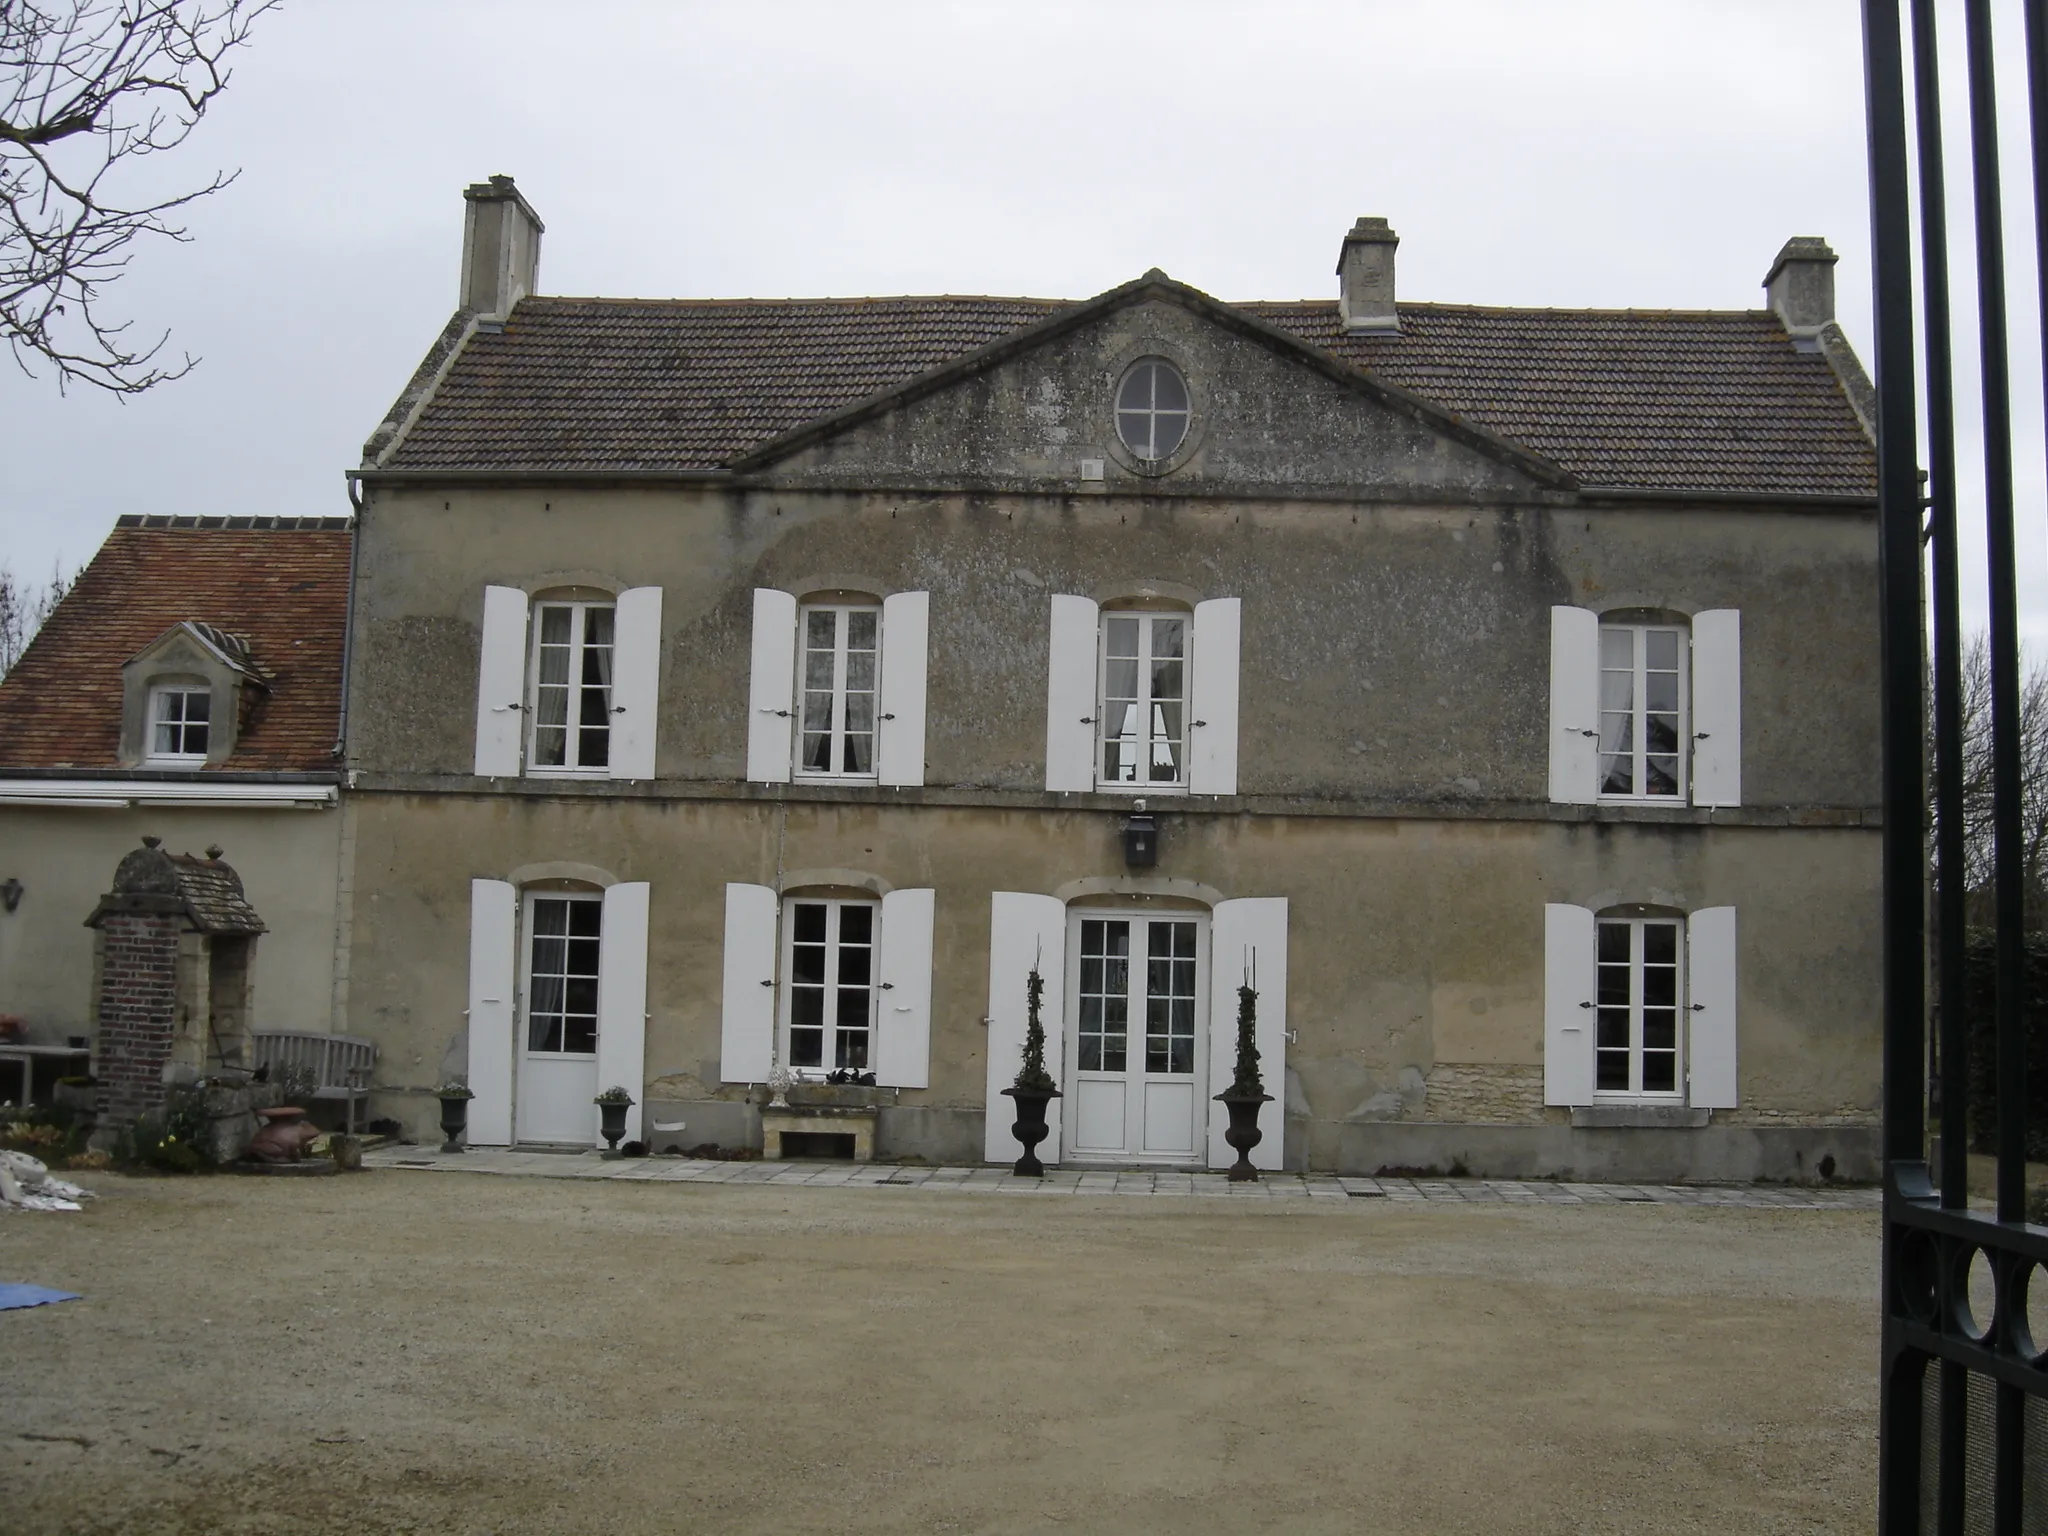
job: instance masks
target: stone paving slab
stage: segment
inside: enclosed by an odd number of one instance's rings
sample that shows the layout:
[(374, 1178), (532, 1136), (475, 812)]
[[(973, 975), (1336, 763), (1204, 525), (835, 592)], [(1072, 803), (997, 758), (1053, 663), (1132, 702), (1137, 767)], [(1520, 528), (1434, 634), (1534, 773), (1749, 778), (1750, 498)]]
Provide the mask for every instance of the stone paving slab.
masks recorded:
[(1256, 1183), (1230, 1184), (1223, 1174), (1177, 1170), (1107, 1170), (1049, 1169), (1043, 1180), (1018, 1179), (998, 1167), (914, 1167), (836, 1162), (723, 1162), (659, 1157), (609, 1160), (594, 1152), (567, 1154), (484, 1148), (449, 1155), (428, 1147), (383, 1146), (364, 1153), (365, 1167), (417, 1171), (462, 1172), (518, 1177), (852, 1188), (911, 1188), (967, 1194), (1229, 1198), (1264, 1203), (1282, 1199), (1327, 1203), (1353, 1200), (1436, 1206), (1471, 1204), (1564, 1205), (1655, 1204), (1755, 1209), (1877, 1210), (1882, 1196), (1876, 1188), (1739, 1185), (1638, 1185), (1470, 1179), (1424, 1179), (1313, 1174), (1268, 1174)]

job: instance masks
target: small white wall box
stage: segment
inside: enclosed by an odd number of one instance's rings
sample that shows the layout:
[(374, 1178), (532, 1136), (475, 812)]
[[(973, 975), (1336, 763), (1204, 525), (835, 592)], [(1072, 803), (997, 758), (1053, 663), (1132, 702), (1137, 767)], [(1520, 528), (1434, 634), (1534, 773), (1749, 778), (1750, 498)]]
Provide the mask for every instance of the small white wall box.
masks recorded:
[(1105, 461), (1101, 459), (1081, 459), (1080, 464), (1081, 480), (1086, 481), (1103, 481), (1105, 476)]

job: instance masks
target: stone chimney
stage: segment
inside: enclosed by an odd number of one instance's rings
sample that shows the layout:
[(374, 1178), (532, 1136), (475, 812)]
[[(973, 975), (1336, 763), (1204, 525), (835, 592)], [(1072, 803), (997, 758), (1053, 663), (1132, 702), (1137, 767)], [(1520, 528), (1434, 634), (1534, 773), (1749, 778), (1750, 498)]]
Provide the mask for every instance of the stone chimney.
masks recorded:
[(459, 307), (485, 317), (504, 318), (518, 301), (535, 290), (543, 224), (536, 213), (520, 194), (510, 176), (496, 175), (465, 189), (466, 210)]
[(1818, 351), (1821, 331), (1835, 320), (1834, 267), (1838, 258), (1822, 237), (1800, 236), (1788, 240), (1776, 258), (1764, 281), (1770, 309), (1776, 314), (1799, 350)]
[(1340, 279), (1339, 312), (1345, 332), (1357, 334), (1391, 334), (1400, 331), (1395, 298), (1395, 254), (1399, 239), (1384, 218), (1359, 217), (1344, 239), (1336, 271)]

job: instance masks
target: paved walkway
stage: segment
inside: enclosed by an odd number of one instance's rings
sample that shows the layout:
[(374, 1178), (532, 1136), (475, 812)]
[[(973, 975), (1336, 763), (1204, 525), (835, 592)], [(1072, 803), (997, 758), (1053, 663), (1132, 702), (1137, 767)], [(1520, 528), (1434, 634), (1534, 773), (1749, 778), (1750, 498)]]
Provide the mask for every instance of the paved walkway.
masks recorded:
[(840, 1162), (715, 1161), (670, 1157), (606, 1160), (596, 1152), (564, 1153), (487, 1149), (447, 1155), (429, 1147), (383, 1146), (365, 1152), (365, 1167), (534, 1177), (709, 1184), (723, 1183), (908, 1188), (1012, 1196), (1107, 1196), (1206, 1197), (1252, 1201), (1380, 1199), (1410, 1204), (1601, 1204), (1624, 1203), (1790, 1209), (1877, 1210), (1882, 1202), (1877, 1188), (1817, 1188), (1751, 1185), (1651, 1185), (1271, 1174), (1254, 1183), (1231, 1184), (1222, 1174), (1151, 1170), (1050, 1170), (1042, 1180), (1016, 1178), (1006, 1168), (918, 1167)]

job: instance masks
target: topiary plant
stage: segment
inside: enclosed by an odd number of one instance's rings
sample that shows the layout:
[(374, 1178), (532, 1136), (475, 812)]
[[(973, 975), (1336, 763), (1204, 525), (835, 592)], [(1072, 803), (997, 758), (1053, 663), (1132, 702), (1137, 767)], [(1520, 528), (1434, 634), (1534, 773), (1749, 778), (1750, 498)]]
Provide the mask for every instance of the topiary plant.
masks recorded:
[(1045, 1068), (1045, 1033), (1041, 1016), (1044, 980), (1036, 965), (1027, 974), (1027, 1026), (1020, 1069), (1015, 1078), (1014, 1087), (1021, 1092), (1050, 1095), (1057, 1092), (1057, 1085)]
[(1264, 1097), (1265, 1091), (1259, 1066), (1260, 1056), (1255, 1041), (1257, 992), (1248, 980), (1238, 988), (1238, 1023), (1235, 1074), (1228, 1093), (1232, 1097)]

